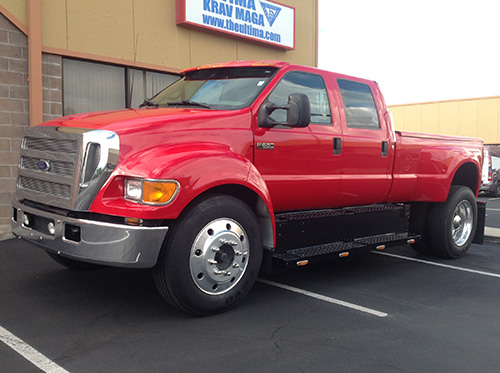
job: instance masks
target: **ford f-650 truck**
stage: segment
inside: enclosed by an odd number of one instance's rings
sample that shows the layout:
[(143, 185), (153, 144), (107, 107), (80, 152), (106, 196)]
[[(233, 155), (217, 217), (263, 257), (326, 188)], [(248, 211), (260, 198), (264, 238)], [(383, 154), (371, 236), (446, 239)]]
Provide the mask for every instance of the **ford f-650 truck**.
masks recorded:
[(205, 315), (223, 311), (235, 306), (250, 290), (260, 270), (269, 270), (276, 266), (295, 267), (321, 260), (343, 257), (358, 249), (380, 250), (393, 245), (410, 244), (418, 251), (455, 259), (465, 254), (472, 242), (482, 243), (485, 208), (475, 200), (481, 184), (483, 145), (481, 139), (396, 132), (379, 87), (375, 82), (278, 61), (236, 61), (183, 70), (181, 78), (136, 109), (78, 114), (58, 119), (27, 129), (22, 144), (12, 222), (13, 234), (44, 248), (53, 259), (71, 269), (97, 265), (152, 268), (158, 290), (167, 301), (188, 314)]

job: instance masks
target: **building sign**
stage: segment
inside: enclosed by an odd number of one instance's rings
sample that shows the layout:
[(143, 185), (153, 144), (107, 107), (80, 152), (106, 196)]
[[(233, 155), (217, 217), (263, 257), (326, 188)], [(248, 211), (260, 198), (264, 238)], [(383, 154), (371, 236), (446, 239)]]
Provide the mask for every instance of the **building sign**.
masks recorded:
[(273, 45), (285, 49), (295, 49), (295, 8), (287, 6), (269, 0), (177, 0), (177, 24), (192, 27), (202, 28)]

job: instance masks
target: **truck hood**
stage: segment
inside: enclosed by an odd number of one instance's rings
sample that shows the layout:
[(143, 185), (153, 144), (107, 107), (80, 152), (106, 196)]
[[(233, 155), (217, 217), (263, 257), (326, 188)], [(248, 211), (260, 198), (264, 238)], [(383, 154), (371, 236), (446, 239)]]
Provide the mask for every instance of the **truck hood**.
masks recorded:
[(149, 108), (87, 113), (67, 116), (41, 124), (46, 126), (82, 128), (92, 130), (109, 130), (118, 134), (120, 143), (120, 162), (130, 162), (135, 159), (141, 158), (145, 159), (145, 154), (153, 154), (169, 151), (179, 147), (188, 146), (194, 149), (209, 145), (222, 146), (234, 152), (251, 157), (250, 151), (253, 139), (252, 132), (251, 107), (238, 110), (214, 110), (186, 108)]
[(234, 114), (240, 111), (226, 111), (186, 108), (144, 108), (142, 109), (132, 109), (109, 111), (93, 112), (70, 115), (52, 120), (41, 124), (45, 126), (71, 127), (91, 129), (103, 129), (112, 131), (120, 135), (130, 134), (136, 132), (143, 132), (154, 127), (162, 127), (166, 125), (170, 126), (175, 125), (176, 129), (192, 126), (193, 122), (197, 122), (209, 120), (226, 117)]

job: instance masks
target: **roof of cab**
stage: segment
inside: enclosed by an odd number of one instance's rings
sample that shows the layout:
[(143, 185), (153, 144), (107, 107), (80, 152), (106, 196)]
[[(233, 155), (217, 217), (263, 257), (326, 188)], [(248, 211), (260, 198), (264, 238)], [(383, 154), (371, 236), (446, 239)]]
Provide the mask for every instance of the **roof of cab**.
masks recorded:
[(181, 71), (181, 74), (185, 74), (188, 72), (206, 69), (220, 68), (249, 67), (267, 66), (272, 67), (281, 68), (290, 65), (290, 63), (282, 61), (274, 60), (256, 60), (252, 61), (230, 61), (218, 63), (208, 64), (196, 67), (185, 69)]

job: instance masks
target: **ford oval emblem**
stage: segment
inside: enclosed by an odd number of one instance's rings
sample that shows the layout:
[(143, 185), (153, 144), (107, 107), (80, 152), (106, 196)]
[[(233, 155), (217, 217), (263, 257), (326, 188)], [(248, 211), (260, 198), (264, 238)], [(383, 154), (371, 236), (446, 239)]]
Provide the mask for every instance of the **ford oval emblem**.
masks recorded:
[(48, 160), (40, 159), (36, 164), (36, 168), (40, 171), (46, 172), (49, 171), (49, 170), (51, 166), (50, 162)]

